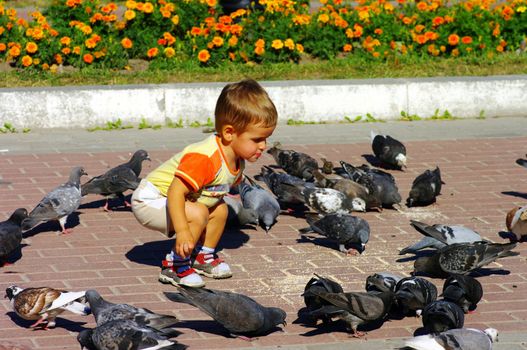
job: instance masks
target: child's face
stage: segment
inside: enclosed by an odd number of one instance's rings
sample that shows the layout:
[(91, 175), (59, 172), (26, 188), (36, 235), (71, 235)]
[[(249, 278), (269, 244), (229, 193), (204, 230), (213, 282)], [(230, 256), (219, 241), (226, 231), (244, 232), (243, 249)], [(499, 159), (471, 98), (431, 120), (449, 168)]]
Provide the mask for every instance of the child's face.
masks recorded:
[(250, 162), (254, 162), (260, 158), (266, 147), (266, 139), (271, 136), (276, 126), (268, 127), (264, 127), (256, 125), (249, 125), (246, 130), (240, 133), (235, 133), (233, 136), (233, 140), (231, 144), (232, 148), (237, 156)]

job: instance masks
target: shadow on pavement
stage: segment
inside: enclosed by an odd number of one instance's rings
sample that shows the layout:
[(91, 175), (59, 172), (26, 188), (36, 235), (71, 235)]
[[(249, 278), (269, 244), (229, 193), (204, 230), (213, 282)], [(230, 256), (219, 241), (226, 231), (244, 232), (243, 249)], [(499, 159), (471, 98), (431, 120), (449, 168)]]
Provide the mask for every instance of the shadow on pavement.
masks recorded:
[(505, 195), (507, 195), (517, 197), (524, 199), (527, 199), (527, 193), (520, 192), (514, 191), (502, 191), (501, 193)]
[[(56, 320), (56, 324), (55, 328), (62, 328), (67, 330), (71, 332), (79, 332), (88, 328), (82, 327), (88, 322), (74, 322), (57, 316)], [(11, 311), (6, 313), (11, 319), (14, 323), (20, 327), (29, 329), (30, 325), (37, 321), (35, 320), (25, 320), (20, 318), (15, 312)], [(44, 331), (38, 328), (34, 331)]]
[[(56, 220), (52, 220), (47, 222), (44, 222), (27, 231), (23, 232), (23, 238), (28, 238), (40, 233), (45, 232), (54, 232), (61, 235), (61, 228), (59, 222)], [(81, 223), (79, 217), (82, 212), (76, 211), (71, 214), (68, 217), (65, 225), (67, 229), (73, 229)]]

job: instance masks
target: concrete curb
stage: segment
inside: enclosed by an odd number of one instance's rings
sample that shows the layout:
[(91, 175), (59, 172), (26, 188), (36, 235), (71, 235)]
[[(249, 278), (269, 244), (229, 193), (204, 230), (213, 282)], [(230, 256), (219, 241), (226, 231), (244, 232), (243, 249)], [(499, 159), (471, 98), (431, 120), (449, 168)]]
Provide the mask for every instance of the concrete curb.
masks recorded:
[[(401, 117), (401, 112), (426, 118), (438, 113), (443, 114), (447, 109), (450, 114), (461, 118), (509, 116), (524, 116), (527, 105), (525, 94), (527, 90), (527, 75), (509, 76), (432, 78), (414, 79), (394, 79), (261, 82), (277, 106), (281, 121), (292, 119), (304, 121), (338, 121), (348, 117), (353, 118), (369, 114), (380, 120), (395, 120)], [(186, 84), (100, 86), (0, 89), (0, 123), (9, 122), (18, 128), (57, 128), (92, 127), (120, 119), (124, 124), (138, 123), (143, 119), (153, 124), (164, 124), (166, 120), (204, 123), (213, 116), (215, 103), (225, 83), (192, 83)]]

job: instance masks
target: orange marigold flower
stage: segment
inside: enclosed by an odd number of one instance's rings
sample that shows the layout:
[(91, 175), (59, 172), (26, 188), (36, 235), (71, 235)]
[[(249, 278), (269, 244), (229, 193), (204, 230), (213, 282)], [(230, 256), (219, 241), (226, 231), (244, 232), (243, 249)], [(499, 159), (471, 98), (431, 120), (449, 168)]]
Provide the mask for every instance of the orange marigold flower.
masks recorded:
[(387, 2), (385, 3), (384, 4), (384, 10), (388, 12), (392, 12), (394, 10), (394, 6), (391, 3)]
[(124, 18), (129, 21), (130, 20), (134, 19), (136, 16), (136, 15), (135, 11), (131, 10), (126, 10), (124, 14)]
[(36, 40), (40, 40), (44, 37), (44, 33), (42, 29), (38, 27), (34, 27), (32, 32), (31, 37)]
[(145, 4), (144, 2), (143, 12), (145, 13), (149, 13), (147, 14), (153, 13), (154, 9), (154, 7), (152, 3), (148, 2), (147, 2)]
[(165, 39), (166, 39), (168, 45), (171, 45), (175, 43), (176, 42), (176, 38), (170, 33), (168, 32), (164, 32), (163, 37)]
[(343, 47), (343, 51), (346, 52), (351, 52), (352, 48), (352, 45), (350, 44), (345, 44)]
[(0, 43), (0, 52), (6, 51), (7, 47), (6, 47), (5, 43)]
[(47, 63), (43, 63), (42, 66), (42, 70), (46, 71), (49, 70), (49, 65)]
[(459, 50), (456, 48), (452, 50), (451, 55), (455, 57), (459, 56)]
[(436, 32), (426, 31), (428, 32), (424, 32), (426, 33), (424, 34), (427, 40), (436, 40), (439, 36)]
[(420, 24), (418, 25), (416, 25), (414, 29), (415, 32), (419, 33), (425, 29), (425, 26)]
[(304, 51), (304, 48), (302, 44), (298, 43), (296, 45), (296, 50), (301, 53), (305, 52)]
[(80, 46), (76, 46), (74, 47), (72, 52), (77, 55), (80, 55), (81, 50)]
[(101, 9), (101, 12), (106, 13), (110, 13), (112, 11), (110, 7), (106, 5), (107, 6), (103, 6)]
[(437, 26), (442, 25), (445, 21), (446, 20), (442, 17), (440, 16), (436, 16), (438, 17), (435, 17), (432, 21), (433, 26)]
[(501, 33), (500, 29), (500, 25), (501, 24), (497, 23), (493, 30), (492, 34), (493, 36), (498, 37), (500, 34)]
[(212, 40), (212, 42), (215, 46), (220, 47), (222, 46), (224, 42), (223, 38), (219, 37), (220, 36), (215, 36)]
[(229, 59), (232, 61), (234, 61), (236, 58), (236, 54), (232, 52), (229, 52), (228, 55), (229, 55)]
[(174, 15), (176, 16), (173, 16), (171, 20), (174, 25), (178, 25), (180, 20), (178, 15)]
[(94, 58), (92, 54), (91, 54), (88, 53), (83, 55), (83, 61), (88, 64), (91, 64), (93, 62)]
[(157, 40), (157, 44), (161, 46), (165, 46), (167, 44), (167, 40), (163, 38), (161, 38)]
[(0, 35), (1, 35), (5, 32), (5, 28), (2, 26), (0, 26)]
[(327, 23), (329, 21), (329, 17), (328, 14), (324, 13), (323, 13), (319, 15), (317, 19), (318, 22)]
[(167, 10), (161, 10), (162, 17), (166, 18), (170, 18), (171, 16), (171, 12)]
[(195, 35), (200, 35), (202, 31), (201, 28), (197, 27), (192, 27), (191, 32), (192, 35), (197, 36)]
[(60, 65), (61, 63), (62, 65), (63, 61), (62, 55), (58, 54), (55, 54), (54, 57), (56, 63)]
[(18, 57), (20, 55), (21, 51), (19, 47), (17, 46), (12, 46), (9, 50), (8, 52), (9, 56), (14, 57)]
[(505, 51), (504, 50), (504, 47), (500, 45), (499, 44), (496, 48), (496, 51), (501, 52)]
[(422, 1), (417, 4), (417, 8), (421, 11), (426, 11), (428, 9), (428, 5), (423, 1)]
[(50, 28), (49, 33), (52, 37), (55, 37), (59, 35), (58, 31), (54, 30), (55, 29), (51, 29)]
[(168, 47), (164, 49), (164, 53), (165, 57), (170, 58), (175, 56), (175, 49), (171, 47)]
[(411, 20), (413, 19), (405, 16), (402, 21), (403, 21), (404, 24), (407, 25), (411, 24), (413, 20)]
[(469, 36), (464, 36), (463, 38), (462, 36), (461, 42), (464, 44), (469, 44), (473, 42), (473, 39)]
[(71, 42), (71, 38), (70, 38), (66, 36), (60, 39), (60, 42), (62, 45), (69, 46)]
[(95, 48), (95, 47), (97, 44), (97, 42), (91, 38), (86, 40), (85, 41), (85, 46), (90, 49)]
[(414, 40), (419, 44), (424, 44), (428, 41), (425, 35), (423, 34), (420, 34), (416, 35)]
[(73, 0), (67, 0), (65, 4), (67, 7), (71, 7), (71, 8), (76, 6), (77, 5), (75, 1)]
[(66, 48), (61, 49), (61, 52), (66, 55), (67, 55), (71, 53), (71, 49), (68, 47), (64, 47)]
[(383, 31), (381, 28), (376, 28), (374, 31), (374, 33), (378, 35), (382, 35)]
[(127, 37), (126, 37), (121, 40), (121, 46), (125, 49), (129, 49), (133, 47), (133, 43), (132, 40)]
[(273, 40), (271, 45), (274, 49), (278, 50), (283, 48), (284, 44), (283, 44), (282, 40), (278, 39), (274, 39), (276, 40)]
[(354, 36), (357, 37), (361, 37), (363, 33), (363, 27), (361, 25), (357, 24), (355, 24), (354, 27)]
[(21, 61), (23, 66), (26, 67), (30, 66), (33, 62), (33, 60), (30, 56), (26, 55), (24, 56), (23, 56)]
[(90, 26), (86, 25), (84, 26), (83, 26), (81, 30), (84, 34), (88, 35), (92, 33), (92, 28)]
[(96, 59), (98, 59), (104, 56), (105, 56), (105, 52), (103, 51), (95, 51), (93, 54)]
[(218, 21), (225, 24), (231, 24), (232, 22), (232, 17), (224, 15), (219, 17)]
[(284, 41), (284, 46), (290, 50), (294, 50), (295, 46), (294, 41), (290, 38), (289, 38)]
[(262, 39), (258, 39), (255, 43), (255, 47), (259, 47), (263, 48), (265, 45), (265, 41)]
[(38, 45), (36, 43), (32, 42), (28, 42), (25, 48), (28, 53), (34, 53), (38, 51)]
[(448, 15), (446, 15), (445, 14), (444, 19), (446, 23), (450, 23), (454, 21), (454, 18)]
[(204, 49), (202, 49), (198, 54), (198, 60), (201, 62), (206, 63), (210, 58), (210, 54), (208, 50)]
[(217, 3), (217, 1), (215, 0), (206, 0), (207, 5), (210, 7), (215, 7)]
[(448, 41), (449, 45), (454, 46), (458, 44), (459, 42), (459, 36), (456, 34), (451, 34), (450, 36), (449, 34)]
[(256, 46), (254, 50), (254, 52), (255, 54), (260, 56), (264, 54), (265, 53), (265, 49), (263, 47), (257, 46)]
[(372, 53), (373, 57), (378, 58), (380, 55), (380, 53), (376, 51)]
[(231, 36), (228, 41), (229, 46), (232, 47), (236, 45), (237, 45), (238, 41), (238, 40), (237, 36)]
[(155, 48), (150, 48), (147, 52), (147, 57), (152, 58), (157, 56), (159, 51), (158, 48), (154, 47)]
[(240, 35), (240, 32), (241, 34), (243, 28), (242, 26), (237, 24), (234, 24), (230, 26), (230, 33), (234, 35)]

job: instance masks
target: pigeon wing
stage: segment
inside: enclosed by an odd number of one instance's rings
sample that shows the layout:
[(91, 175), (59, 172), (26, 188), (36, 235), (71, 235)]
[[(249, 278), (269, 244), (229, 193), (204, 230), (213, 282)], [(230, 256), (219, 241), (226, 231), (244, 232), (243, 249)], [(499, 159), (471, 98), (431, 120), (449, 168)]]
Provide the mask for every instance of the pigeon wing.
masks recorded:
[(368, 321), (374, 321), (379, 319), (384, 316), (384, 311), (385, 307), (382, 299), (372, 294), (359, 292), (353, 293), (329, 293), (321, 292), (317, 294), (331, 304), (354, 315), (363, 320)]

